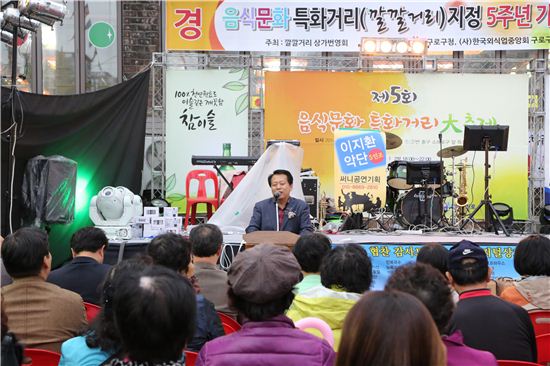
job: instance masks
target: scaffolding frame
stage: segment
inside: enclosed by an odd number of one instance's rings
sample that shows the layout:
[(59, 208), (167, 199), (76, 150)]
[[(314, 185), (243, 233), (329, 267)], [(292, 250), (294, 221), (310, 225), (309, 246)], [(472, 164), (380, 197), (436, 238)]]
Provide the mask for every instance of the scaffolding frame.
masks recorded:
[[(529, 83), (529, 95), (534, 101), (530, 102), (528, 114), (529, 142), (528, 150), (530, 155), (528, 194), (528, 220), (515, 223), (517, 229), (523, 232), (535, 232), (544, 206), (544, 169), (549, 169), (545, 163), (544, 144), (546, 100), (544, 93), (545, 87), (545, 76), (548, 69), (548, 61), (544, 58), (469, 58), (437, 56), (365, 56), (360, 54), (347, 56), (327, 55), (298, 56), (285, 54), (277, 55), (265, 55), (243, 52), (160, 52), (152, 54), (152, 98), (151, 119), (146, 132), (152, 136), (153, 152), (156, 146), (155, 141), (165, 141), (166, 122), (165, 99), (164, 95), (166, 71), (172, 68), (187, 70), (236, 68), (249, 68), (249, 102), (253, 96), (260, 98), (260, 107), (248, 109), (248, 155), (257, 158), (264, 152), (264, 71), (303, 71), (384, 72), (425, 73), (468, 73), (491, 74), (526, 73), (530, 76)], [(152, 197), (161, 197), (165, 189), (165, 160), (163, 157), (160, 171), (152, 171)], [(154, 177), (160, 177), (161, 186), (156, 186)], [(165, 157), (165, 151), (160, 151), (160, 156)], [(165, 144), (160, 144), (161, 148), (165, 150)]]

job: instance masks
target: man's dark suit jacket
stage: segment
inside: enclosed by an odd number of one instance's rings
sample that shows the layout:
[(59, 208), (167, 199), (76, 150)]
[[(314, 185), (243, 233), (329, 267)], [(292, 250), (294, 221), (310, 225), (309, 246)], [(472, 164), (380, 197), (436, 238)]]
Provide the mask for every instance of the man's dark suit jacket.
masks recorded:
[[(279, 226), (279, 231), (288, 231), (298, 234), (310, 233), (314, 230), (310, 220), (310, 212), (309, 207), (304, 201), (290, 197), (285, 208), (283, 216), (283, 221)], [(264, 200), (260, 201), (255, 204), (249, 226), (245, 229), (247, 233), (260, 230), (275, 231), (276, 229), (275, 198), (269, 198)]]
[(57, 285), (62, 288), (75, 292), (81, 295), (82, 299), (86, 302), (99, 305), (100, 301), (102, 284), (111, 266), (106, 264), (101, 264), (92, 258), (83, 256), (77, 256), (69, 263), (60, 268), (55, 270), (50, 273), (47, 281)]

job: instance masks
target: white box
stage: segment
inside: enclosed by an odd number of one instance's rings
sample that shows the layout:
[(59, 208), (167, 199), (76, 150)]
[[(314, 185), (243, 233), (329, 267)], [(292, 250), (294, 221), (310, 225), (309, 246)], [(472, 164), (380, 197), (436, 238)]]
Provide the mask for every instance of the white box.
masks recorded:
[(166, 217), (177, 217), (178, 213), (178, 207), (165, 207), (163, 211), (163, 216)]
[(143, 227), (143, 237), (146, 238), (153, 238), (161, 234), (162, 232), (160, 229), (156, 228), (155, 228), (150, 224), (144, 224)]
[(151, 222), (151, 217), (149, 216), (138, 216), (134, 218), (133, 222), (136, 224), (150, 224)]
[(163, 217), (152, 217), (151, 220), (151, 226), (153, 229), (164, 230), (165, 226), (165, 218)]
[(143, 216), (150, 217), (158, 217), (159, 215), (159, 208), (157, 207), (144, 207), (144, 212)]

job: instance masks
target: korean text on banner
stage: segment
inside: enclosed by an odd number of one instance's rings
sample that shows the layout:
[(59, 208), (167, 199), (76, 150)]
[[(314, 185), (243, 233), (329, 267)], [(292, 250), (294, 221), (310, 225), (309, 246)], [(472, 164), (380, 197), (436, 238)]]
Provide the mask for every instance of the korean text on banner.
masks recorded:
[(205, 1), (172, 0), (166, 2), (166, 50), (182, 50), (275, 51), (358, 52), (362, 37), (382, 37), (387, 38), (426, 39), (431, 51), (542, 49), (550, 48), (550, 6), (547, 1), (522, 0), (506, 1), (439, 2), (435, 1), (352, 1), (271, 1), (261, 0), (252, 2), (243, 0)]
[(385, 134), (379, 131), (374, 131), (346, 129), (339, 129), (334, 132), (335, 139), (334, 146), (335, 159), (334, 174), (334, 184), (337, 188), (336, 197), (339, 209), (343, 211), (363, 212), (384, 207), (386, 195), (386, 159)]

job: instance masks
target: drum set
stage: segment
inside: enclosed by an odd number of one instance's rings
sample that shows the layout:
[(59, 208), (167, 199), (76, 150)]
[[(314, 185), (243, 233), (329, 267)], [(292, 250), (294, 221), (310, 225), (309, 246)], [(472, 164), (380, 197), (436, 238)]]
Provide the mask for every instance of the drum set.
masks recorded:
[[(457, 162), (456, 158), (466, 153), (462, 146), (451, 146), (437, 151), (438, 161), (410, 161), (396, 160), (388, 164), (386, 200), (385, 212), (397, 222), (398, 226), (408, 229), (416, 228), (427, 229), (435, 229), (456, 227), (467, 217), (470, 204), (467, 189), (467, 168), (473, 167), (467, 163), (467, 159), (463, 159)], [(388, 133), (386, 135), (388, 149), (400, 146), (401, 139), (396, 135)], [(451, 159), (450, 164), (442, 164), (443, 159)], [(379, 225), (386, 229), (385, 225)]]

